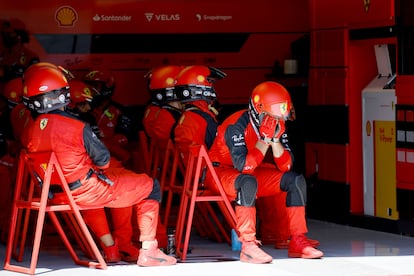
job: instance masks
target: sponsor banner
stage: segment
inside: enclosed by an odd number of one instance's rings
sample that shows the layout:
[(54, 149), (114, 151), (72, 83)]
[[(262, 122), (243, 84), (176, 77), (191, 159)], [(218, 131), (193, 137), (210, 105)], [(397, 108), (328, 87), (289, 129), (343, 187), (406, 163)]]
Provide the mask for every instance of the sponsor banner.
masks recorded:
[(0, 1), (0, 18), (6, 19), (12, 17), (22, 18), (33, 33), (54, 33), (58, 32), (67, 33), (145, 33), (180, 32), (184, 33), (195, 32), (233, 32), (242, 30), (249, 32), (265, 32), (304, 31), (308, 30), (308, 11), (307, 0), (289, 1), (276, 2), (272, 0), (258, 0), (253, 2), (233, 0), (223, 1), (185, 1), (181, 4), (177, 4), (178, 1), (129, 1), (124, 0), (102, 1), (54, 1), (50, 0), (36, 1), (23, 0), (19, 1)]

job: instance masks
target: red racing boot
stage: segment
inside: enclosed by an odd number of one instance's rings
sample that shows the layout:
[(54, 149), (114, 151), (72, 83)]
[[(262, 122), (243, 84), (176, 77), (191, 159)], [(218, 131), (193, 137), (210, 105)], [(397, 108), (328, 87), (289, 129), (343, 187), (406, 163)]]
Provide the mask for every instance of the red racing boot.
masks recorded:
[[(289, 245), (290, 239), (279, 239), (281, 240), (276, 240), (274, 247), (277, 249), (288, 249), (289, 247)], [(308, 241), (312, 247), (317, 248), (320, 244), (321, 243), (317, 240), (307, 238)]]
[(140, 266), (148, 267), (151, 266), (164, 266), (175, 265), (177, 261), (174, 257), (170, 256), (169, 256), (164, 253), (158, 248), (158, 244), (156, 240), (154, 241), (145, 241), (142, 243), (142, 247), (140, 250), (139, 257), (137, 263)]
[(319, 250), (314, 248), (308, 240), (305, 235), (301, 234), (297, 235), (293, 235), (289, 243), (288, 253), (288, 257), (292, 258), (296, 258), (315, 259), (320, 258), (323, 256), (323, 252)]
[(101, 245), (102, 248), (104, 253), (103, 255), (104, 259), (107, 263), (116, 263), (120, 261), (121, 261), (121, 256), (119, 253), (117, 242), (115, 240), (115, 244), (111, 246), (106, 246), (102, 244)]
[(308, 242), (310, 243), (312, 247), (317, 248), (320, 244), (321, 243), (317, 240), (307, 238)]
[(258, 246), (259, 242), (257, 241), (252, 241), (248, 242), (243, 242), (242, 245), (242, 249), (240, 255), (240, 261), (242, 262), (258, 264), (271, 263), (273, 259), (272, 256), (271, 256), (266, 253)]
[(119, 246), (119, 251), (122, 261), (129, 262), (136, 262), (138, 259), (139, 253), (139, 249), (132, 244), (125, 244), (127, 245)]

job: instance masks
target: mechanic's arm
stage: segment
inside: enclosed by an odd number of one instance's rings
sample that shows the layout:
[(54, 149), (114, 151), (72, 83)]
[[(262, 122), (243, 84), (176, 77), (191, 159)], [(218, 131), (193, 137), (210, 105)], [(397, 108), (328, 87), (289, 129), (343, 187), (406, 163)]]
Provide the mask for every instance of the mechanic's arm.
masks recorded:
[(88, 154), (91, 158), (96, 166), (100, 169), (105, 169), (109, 167), (110, 159), (110, 153), (106, 146), (105, 146), (88, 125), (85, 125), (83, 132), (83, 136), (84, 144), (86, 150)]

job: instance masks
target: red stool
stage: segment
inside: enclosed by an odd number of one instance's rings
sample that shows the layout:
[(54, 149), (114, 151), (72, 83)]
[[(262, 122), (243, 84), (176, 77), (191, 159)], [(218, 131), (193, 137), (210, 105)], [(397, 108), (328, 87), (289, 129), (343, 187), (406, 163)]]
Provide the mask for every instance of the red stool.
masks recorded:
[[(160, 179), (161, 189), (167, 193), (166, 203), (165, 205), (163, 225), (176, 227), (177, 222), (177, 218), (173, 219), (170, 215), (173, 202), (174, 195), (182, 196), (183, 190), (183, 177), (186, 173), (185, 167), (180, 156), (180, 152), (176, 150), (174, 145), (171, 140), (169, 140), (164, 154), (163, 165), (161, 171), (161, 177)], [(199, 202), (203, 206), (194, 213), (195, 218), (194, 223), (200, 236), (211, 238), (219, 242), (223, 242), (223, 236), (216, 231), (216, 225), (221, 225), (210, 203), (211, 202)]]
[(163, 165), (160, 182), (162, 191), (165, 191), (167, 195), (165, 207), (163, 224), (169, 226), (176, 225), (176, 220), (172, 222), (170, 216), (173, 200), (174, 193), (175, 194), (181, 195), (183, 187), (182, 179), (179, 179), (178, 173), (182, 173), (186, 171), (185, 170), (179, 156), (178, 150), (177, 152), (173, 144), (169, 139), (167, 146), (164, 157)]
[[(196, 204), (201, 204), (203, 207), (196, 210), (205, 210), (202, 218), (206, 223), (210, 224), (214, 223), (219, 235), (223, 236), (228, 243), (231, 243), (230, 231), (227, 231), (222, 225), (211, 205), (206, 203), (216, 202), (222, 214), (224, 219), (232, 229), (236, 229), (236, 216), (231, 203), (225, 193), (204, 146), (195, 146), (191, 148), (185, 176), (180, 208), (176, 230), (176, 242), (177, 246), (176, 251), (177, 256), (182, 260), (186, 260), (191, 230)], [(218, 193), (208, 190), (204, 185), (205, 176), (210, 173), (213, 183), (208, 183), (216, 186)], [(210, 221), (206, 221), (209, 215)]]
[[(107, 265), (104, 260), (80, 213), (81, 208), (76, 204), (73, 198), (60, 166), (54, 152), (44, 152), (32, 153), (22, 150), (19, 157), (17, 175), (10, 227), (6, 250), (4, 269), (16, 272), (35, 275), (46, 214), (47, 213), (65, 246), (69, 252), (74, 262), (79, 265), (96, 268), (106, 269)], [(27, 236), (28, 224), (30, 217), (33, 211), (37, 211), (36, 222), (30, 265), (29, 267), (11, 263), (12, 256), (18, 263), (22, 261)], [(92, 254), (93, 260), (81, 259), (76, 252), (71, 243), (56, 213), (59, 213), (66, 217), (65, 221), (71, 225), (70, 228), (73, 232), (81, 248)], [(59, 179), (56, 184), (61, 190), (58, 194), (53, 194), (50, 189), (52, 180)]]

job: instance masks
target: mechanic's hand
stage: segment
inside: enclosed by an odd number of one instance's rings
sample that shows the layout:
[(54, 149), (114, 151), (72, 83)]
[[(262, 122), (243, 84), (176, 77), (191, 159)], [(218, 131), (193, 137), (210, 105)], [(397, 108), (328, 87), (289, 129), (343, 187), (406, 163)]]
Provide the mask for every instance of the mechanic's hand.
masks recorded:
[(274, 136), (275, 134), (276, 128), (278, 124), (278, 122), (275, 118), (271, 116), (266, 114), (263, 119), (261, 125), (259, 129), (260, 138), (267, 143), (269, 143)]

